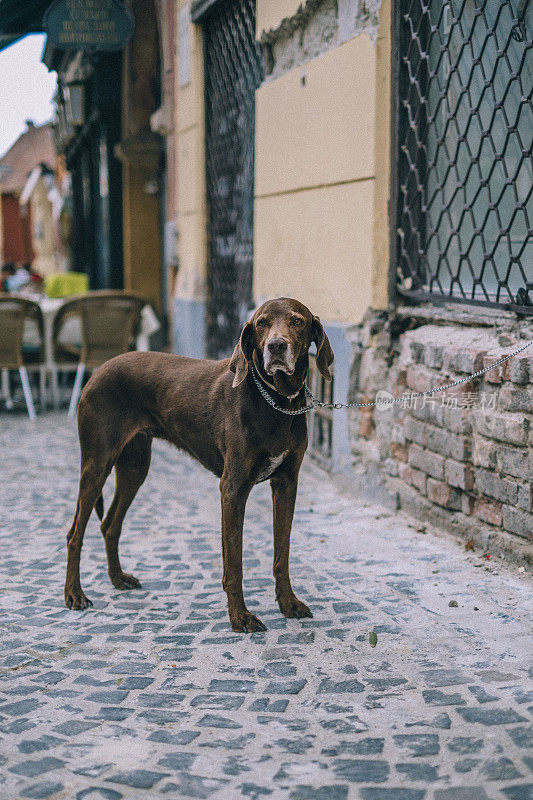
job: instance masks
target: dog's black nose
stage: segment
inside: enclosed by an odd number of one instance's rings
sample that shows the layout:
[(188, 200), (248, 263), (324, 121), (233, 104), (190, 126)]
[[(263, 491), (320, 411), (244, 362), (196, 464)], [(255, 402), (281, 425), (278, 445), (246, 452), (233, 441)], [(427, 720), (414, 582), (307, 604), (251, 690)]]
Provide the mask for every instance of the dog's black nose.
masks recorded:
[(282, 338), (276, 338), (270, 340), (267, 345), (269, 352), (273, 355), (280, 355), (284, 354), (287, 350), (288, 344), (286, 340)]

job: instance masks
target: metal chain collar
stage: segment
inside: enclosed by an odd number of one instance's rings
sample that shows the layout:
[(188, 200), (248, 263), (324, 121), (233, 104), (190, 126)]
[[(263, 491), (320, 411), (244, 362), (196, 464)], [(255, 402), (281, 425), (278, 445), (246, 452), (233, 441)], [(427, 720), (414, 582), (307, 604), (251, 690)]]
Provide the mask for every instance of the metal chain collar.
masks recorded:
[(466, 377), (440, 387), (402, 397), (364, 403), (325, 403), (315, 398), (306, 385), (305, 388), (306, 394), (311, 400), (310, 404), (296, 410), (290, 410), (278, 406), (266, 390), (257, 375), (256, 370), (251, 363), (250, 367), (254, 381), (260, 393), (269, 404), (276, 410), (287, 415), (294, 416), (310, 412), (314, 408), (346, 409), (390, 405), (397, 403), (404, 403), (413, 399), (438, 393), (469, 381), (492, 370), (532, 345), (532, 340), (515, 351), (484, 368)]

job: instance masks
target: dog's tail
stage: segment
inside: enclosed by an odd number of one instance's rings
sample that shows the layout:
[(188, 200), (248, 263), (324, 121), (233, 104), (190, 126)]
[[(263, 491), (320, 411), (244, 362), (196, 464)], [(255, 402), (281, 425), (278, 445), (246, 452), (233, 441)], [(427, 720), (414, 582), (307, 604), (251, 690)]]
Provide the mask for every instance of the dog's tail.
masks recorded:
[(101, 522), (103, 520), (104, 512), (104, 503), (102, 493), (97, 500), (94, 507), (97, 514)]

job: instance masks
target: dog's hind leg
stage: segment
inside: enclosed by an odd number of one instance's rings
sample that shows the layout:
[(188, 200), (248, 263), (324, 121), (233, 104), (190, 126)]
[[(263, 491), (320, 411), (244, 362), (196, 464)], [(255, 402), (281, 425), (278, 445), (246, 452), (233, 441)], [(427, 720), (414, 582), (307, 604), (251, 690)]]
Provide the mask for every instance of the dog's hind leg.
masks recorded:
[(119, 561), (118, 547), (123, 521), (128, 509), (145, 479), (150, 466), (152, 437), (143, 433), (138, 433), (133, 439), (128, 442), (120, 454), (115, 464), (116, 474), (116, 488), (114, 497), (108, 512), (102, 523), (101, 528), (105, 542), (108, 565), (108, 571), (111, 582), (118, 589), (139, 588), (141, 584), (135, 577), (123, 572)]
[(85, 595), (81, 587), (80, 576), (80, 558), (85, 530), (90, 516), (96, 502), (101, 494), (103, 486), (112, 466), (112, 462), (101, 459), (91, 459), (82, 466), (78, 499), (75, 517), (71, 528), (67, 536), (67, 546), (68, 552), (65, 588), (65, 602), (68, 608), (82, 610), (93, 604)]

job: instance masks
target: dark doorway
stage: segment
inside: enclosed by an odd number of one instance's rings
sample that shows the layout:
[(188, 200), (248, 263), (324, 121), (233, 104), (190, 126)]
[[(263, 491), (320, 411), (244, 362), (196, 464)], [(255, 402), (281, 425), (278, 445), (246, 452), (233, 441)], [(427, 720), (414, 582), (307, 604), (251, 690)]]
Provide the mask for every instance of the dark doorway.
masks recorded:
[(210, 12), (201, 18), (204, 34), (206, 147), (206, 178), (208, 213), (209, 261), (208, 277), (207, 340), (208, 355), (217, 359), (231, 354), (252, 299), (255, 91), (262, 81), (263, 71), (260, 47), (255, 43), (256, 0), (227, 0), (211, 6)]

